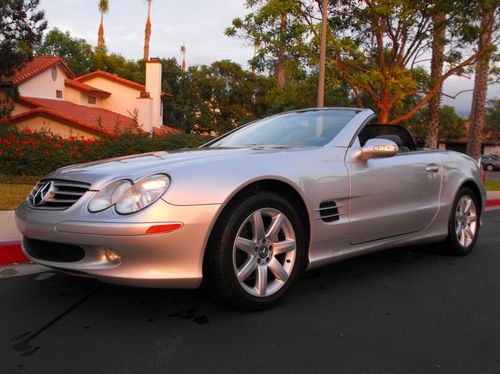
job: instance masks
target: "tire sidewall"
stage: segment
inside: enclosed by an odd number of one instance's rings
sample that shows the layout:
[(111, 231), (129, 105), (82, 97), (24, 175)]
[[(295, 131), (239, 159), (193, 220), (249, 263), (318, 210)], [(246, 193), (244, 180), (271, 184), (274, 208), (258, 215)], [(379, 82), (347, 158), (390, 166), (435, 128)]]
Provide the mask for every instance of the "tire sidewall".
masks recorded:
[[(450, 215), (449, 226), (449, 233), (448, 240), (450, 245), (450, 249), (453, 254), (461, 256), (469, 254), (474, 248), (476, 244), (479, 235), (480, 227), (481, 211), (481, 207), (476, 196), (470, 188), (466, 187), (462, 187), (458, 192), (455, 198), (453, 203), (452, 208)], [(456, 228), (455, 226), (457, 206), (460, 200), (463, 196), (467, 196), (471, 198), (475, 205), (477, 213), (477, 222), (473, 240), (469, 246), (465, 247), (460, 244), (457, 237), (455, 232)]]
[[(228, 220), (228, 224), (222, 237), (221, 248), (223, 252), (221, 257), (222, 263), (223, 278), (226, 282), (232, 298), (239, 304), (243, 304), (245, 308), (258, 309), (265, 308), (273, 304), (284, 295), (294, 282), (304, 266), (305, 256), (305, 248), (304, 231), (301, 220), (292, 205), (286, 200), (276, 194), (268, 192), (262, 192), (241, 200), (233, 207)], [(275, 293), (269, 296), (263, 297), (257, 297), (248, 293), (240, 284), (237, 279), (233, 266), (233, 248), (235, 239), (239, 229), (245, 220), (254, 212), (263, 208), (270, 208), (277, 209), (289, 219), (294, 229), (296, 240), (296, 257), (293, 269), (287, 282)]]

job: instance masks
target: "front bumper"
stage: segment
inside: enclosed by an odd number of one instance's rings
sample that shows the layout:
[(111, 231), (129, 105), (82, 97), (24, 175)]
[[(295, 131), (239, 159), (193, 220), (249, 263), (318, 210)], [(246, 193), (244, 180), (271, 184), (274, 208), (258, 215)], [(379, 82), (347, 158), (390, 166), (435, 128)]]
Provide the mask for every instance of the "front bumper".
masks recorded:
[[(220, 210), (223, 205), (174, 206), (161, 199), (143, 211), (129, 216), (121, 216), (110, 210), (101, 214), (92, 214), (87, 211), (86, 204), (81, 203), (63, 211), (49, 211), (31, 208), (23, 203), (16, 211), (16, 223), (19, 230), (23, 235), (23, 252), (33, 262), (78, 275), (94, 277), (105, 282), (133, 286), (178, 288), (197, 288), (201, 282), (204, 250), (213, 224)], [(86, 253), (81, 260), (72, 262), (48, 261), (37, 258), (29, 250), (29, 242), (26, 238), (49, 242), (61, 243), (81, 247)], [(172, 232), (151, 234), (145, 234), (151, 226), (170, 223), (182, 223), (182, 227)], [(118, 262), (109, 262), (105, 254), (106, 249), (112, 249), (122, 257)]]

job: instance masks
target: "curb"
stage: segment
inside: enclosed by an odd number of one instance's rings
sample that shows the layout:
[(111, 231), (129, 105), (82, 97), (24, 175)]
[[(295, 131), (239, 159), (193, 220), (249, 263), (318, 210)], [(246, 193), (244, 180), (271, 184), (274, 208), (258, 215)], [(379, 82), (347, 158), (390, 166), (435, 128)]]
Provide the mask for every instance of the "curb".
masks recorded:
[(31, 261), (23, 254), (21, 247), (21, 241), (13, 241), (11, 242), (6, 242), (0, 243), (0, 265), (6, 265), (16, 263), (27, 263)]
[[(18, 263), (29, 263), (30, 261), (23, 253), (21, 247), (21, 241), (12, 241), (10, 242), (6, 242), (0, 243), (0, 265), (6, 265)], [(486, 204), (486, 208), (496, 207), (500, 207), (500, 199), (496, 199), (494, 200), (488, 200)]]
[(496, 199), (494, 200), (488, 200), (486, 203), (486, 207), (493, 207), (500, 206), (500, 199)]

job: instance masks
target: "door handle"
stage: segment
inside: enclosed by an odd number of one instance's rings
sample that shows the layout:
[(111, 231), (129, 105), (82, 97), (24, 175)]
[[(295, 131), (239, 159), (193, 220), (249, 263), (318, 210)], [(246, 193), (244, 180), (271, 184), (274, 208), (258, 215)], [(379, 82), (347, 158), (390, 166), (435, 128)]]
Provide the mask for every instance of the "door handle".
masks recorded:
[(433, 173), (437, 173), (439, 170), (439, 166), (434, 164), (431, 164), (426, 167), (426, 172)]

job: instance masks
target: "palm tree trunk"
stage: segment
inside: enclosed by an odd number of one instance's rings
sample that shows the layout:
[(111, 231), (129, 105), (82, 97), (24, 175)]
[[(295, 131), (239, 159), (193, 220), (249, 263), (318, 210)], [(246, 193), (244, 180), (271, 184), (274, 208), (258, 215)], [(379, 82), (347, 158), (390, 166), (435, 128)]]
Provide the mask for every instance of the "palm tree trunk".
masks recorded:
[(148, 14), (145, 28), (145, 32), (144, 53), (144, 60), (148, 61), (149, 57), (149, 49), (151, 32), (150, 11), (151, 5), (151, 1), (148, 1)]
[[(441, 79), (443, 70), (443, 65), (444, 49), (446, 33), (446, 15), (442, 12), (437, 12), (433, 17), (434, 31), (434, 35), (432, 47), (431, 75), (432, 87)], [(427, 121), (428, 122), (426, 132), (425, 146), (428, 148), (437, 148), (438, 146), (440, 108), (442, 93), (442, 89), (440, 86), (439, 90), (432, 98), (429, 102), (429, 109)]]
[(278, 55), (277, 67), (276, 71), (276, 75), (279, 87), (283, 87), (285, 84), (285, 71), (286, 49), (286, 36), (287, 18), (287, 14), (281, 15), (280, 28), (280, 45)]
[[(477, 59), (475, 67), (475, 78), (469, 128), (467, 148), (466, 153), (475, 159), (479, 159), (481, 152), (483, 129), (485, 121), (485, 109), (487, 90), (487, 82), (489, 74), (489, 66), (491, 53), (486, 52)], [(489, 48), (491, 44), (495, 10), (493, 6), (493, 9), (487, 11), (483, 14), (481, 22), (481, 32), (478, 43), (478, 49)]]
[(103, 18), (103, 13), (101, 13), (101, 19), (99, 28), (98, 33), (98, 49), (101, 49), (101, 51), (104, 47), (104, 37)]

